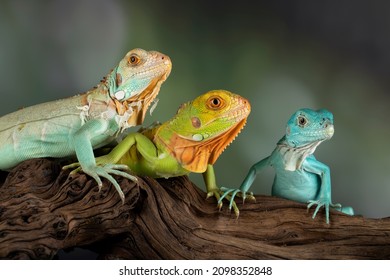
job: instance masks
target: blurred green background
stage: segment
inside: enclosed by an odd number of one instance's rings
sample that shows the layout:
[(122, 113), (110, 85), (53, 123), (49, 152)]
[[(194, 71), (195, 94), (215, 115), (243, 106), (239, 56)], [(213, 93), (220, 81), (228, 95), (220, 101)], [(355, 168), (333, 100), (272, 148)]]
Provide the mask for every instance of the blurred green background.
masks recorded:
[[(41, 1), (1, 1), (0, 3), (0, 111), (2, 115), (23, 107), (80, 93), (94, 86), (132, 48), (139, 47), (149, 50), (158, 50), (170, 56), (173, 62), (172, 73), (160, 92), (160, 102), (153, 115), (146, 118), (145, 125), (157, 120), (165, 121), (175, 113), (179, 105), (211, 89), (226, 89), (247, 97), (252, 105), (252, 111), (245, 129), (221, 156), (215, 166), (220, 186), (238, 187), (252, 164), (270, 154), (284, 133), (286, 121), (294, 111), (301, 107), (326, 108), (335, 114), (335, 137), (319, 146), (315, 154), (317, 158), (331, 167), (333, 201), (354, 207), (356, 212), (367, 217), (390, 217), (390, 125), (389, 96), (390, 36), (390, 3), (385, 1), (200, 1)], [(255, 193), (270, 194), (274, 171), (270, 169), (258, 175), (252, 189)], [(198, 185), (203, 187), (201, 175), (195, 174), (190, 176)]]

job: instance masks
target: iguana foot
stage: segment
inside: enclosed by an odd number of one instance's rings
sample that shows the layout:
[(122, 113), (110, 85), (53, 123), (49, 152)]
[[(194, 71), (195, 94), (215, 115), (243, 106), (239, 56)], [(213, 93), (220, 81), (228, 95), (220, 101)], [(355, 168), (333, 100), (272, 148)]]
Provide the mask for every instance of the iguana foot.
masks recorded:
[(82, 171), (90, 176), (97, 182), (99, 190), (100, 191), (103, 185), (100, 177), (106, 178), (108, 180), (113, 184), (119, 195), (123, 204), (125, 200), (125, 197), (123, 192), (117, 181), (113, 178), (111, 174), (121, 176), (130, 180), (137, 183), (138, 179), (134, 176), (129, 174), (121, 170), (129, 170), (128, 165), (114, 164), (108, 164), (101, 166), (96, 166), (88, 168), (82, 168), (79, 163), (72, 163), (74, 164), (67, 165), (63, 167), (63, 170), (78, 167), (71, 171), (70, 175), (74, 174), (80, 171)]
[(221, 187), (221, 192), (223, 193), (220, 199), (219, 198), (219, 202), (223, 200), (226, 196), (230, 196), (232, 198), (229, 200), (234, 200), (235, 196), (242, 197), (244, 203), (246, 199), (253, 200), (251, 201), (256, 201), (256, 199), (253, 194), (253, 192), (247, 192), (243, 191), (240, 189), (229, 188)]
[(309, 200), (308, 202), (307, 209), (310, 209), (313, 205), (317, 205), (317, 206), (312, 216), (313, 220), (315, 218), (320, 208), (324, 206), (325, 207), (326, 219), (326, 223), (329, 224), (329, 209), (330, 207), (335, 208), (342, 208), (341, 204), (334, 204), (327, 201), (319, 200)]
[(352, 216), (354, 215), (354, 211), (352, 207), (347, 206), (345, 207), (340, 207), (342, 208), (338, 211), (344, 212), (342, 213)]
[(233, 208), (238, 219), (239, 214), (239, 210), (234, 200), (235, 196), (242, 197), (243, 199), (243, 204), (245, 201), (245, 199), (256, 200), (252, 192), (243, 192), (243, 191), (239, 189), (229, 188), (222, 187), (219, 192), (222, 192), (222, 196), (219, 198), (218, 203), (222, 203), (222, 200), (225, 198), (230, 201), (229, 204), (229, 209), (230, 211), (233, 206)]
[[(216, 189), (214, 189), (208, 192), (207, 195), (206, 199), (213, 196), (217, 199), (218, 202), (217, 203), (219, 210), (221, 210), (223, 205), (221, 194), (222, 193), (220, 189), (218, 188)], [(238, 219), (239, 215), (239, 210), (235, 202), (229, 197), (231, 196), (226, 196), (223, 198), (226, 198), (229, 202), (230, 200), (229, 206), (229, 210), (231, 210), (233, 208), (235, 214)]]

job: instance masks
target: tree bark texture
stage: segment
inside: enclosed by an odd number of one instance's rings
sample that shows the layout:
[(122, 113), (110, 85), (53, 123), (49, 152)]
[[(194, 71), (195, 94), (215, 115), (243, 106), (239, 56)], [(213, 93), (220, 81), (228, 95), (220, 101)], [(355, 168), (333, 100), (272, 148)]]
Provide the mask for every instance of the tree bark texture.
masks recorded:
[(46, 159), (35, 159), (21, 163), (10, 172), (1, 174), (0, 201), (0, 259), (51, 259), (62, 249), (77, 247), (86, 247), (98, 253), (100, 258), (111, 259), (313, 259), (390, 259), (390, 218), (370, 219), (359, 216), (351, 217), (332, 210), (330, 225), (325, 223), (324, 211), (320, 211), (315, 220), (311, 218), (313, 210), (307, 211), (306, 205), (283, 199), (261, 195), (256, 195), (256, 202), (247, 202), (243, 204), (237, 199), (240, 210), (239, 219), (227, 209), (226, 201), (221, 211), (217, 210), (215, 198), (205, 199), (206, 194), (185, 177), (165, 179), (140, 178), (137, 184), (125, 179), (116, 177), (127, 197), (123, 205), (113, 186), (105, 181), (103, 188), (99, 191), (95, 181), (83, 173), (69, 176), (69, 171), (63, 171), (57, 162)]

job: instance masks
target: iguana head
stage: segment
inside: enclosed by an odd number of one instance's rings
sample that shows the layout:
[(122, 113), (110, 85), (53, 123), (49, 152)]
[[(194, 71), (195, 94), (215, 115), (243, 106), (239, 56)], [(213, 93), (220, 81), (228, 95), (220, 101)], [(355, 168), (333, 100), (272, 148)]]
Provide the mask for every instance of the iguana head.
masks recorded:
[(223, 90), (212, 90), (198, 97), (192, 101), (184, 104), (180, 107), (175, 117), (161, 126), (157, 136), (159, 139), (184, 168), (192, 172), (203, 172), (207, 169), (207, 164), (213, 164), (226, 147), (232, 142), (242, 129), (250, 112), (250, 105), (248, 100), (236, 94)]
[(129, 51), (116, 68), (113, 69), (109, 76), (108, 82), (109, 91), (111, 99), (115, 102), (118, 114), (122, 115), (130, 109), (132, 111), (127, 121), (129, 125), (138, 125), (143, 122), (146, 112), (150, 104), (156, 97), (160, 89), (161, 84), (166, 80), (170, 73), (172, 66), (170, 58), (163, 54), (156, 51), (147, 51), (138, 48)]
[(301, 109), (294, 113), (291, 117), (287, 123), (286, 134), (285, 138), (289, 146), (294, 147), (300, 147), (308, 145), (312, 143), (319, 143), (332, 137), (334, 133), (333, 114), (327, 110), (323, 109), (317, 111), (310, 109)]

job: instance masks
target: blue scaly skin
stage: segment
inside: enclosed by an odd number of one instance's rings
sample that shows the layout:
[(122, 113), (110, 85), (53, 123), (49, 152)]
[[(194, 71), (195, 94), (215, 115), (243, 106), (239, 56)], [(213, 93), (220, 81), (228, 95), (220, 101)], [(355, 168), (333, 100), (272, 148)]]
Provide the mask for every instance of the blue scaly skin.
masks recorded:
[(272, 188), (272, 195), (308, 204), (307, 208), (317, 205), (312, 217), (314, 219), (320, 208), (325, 206), (326, 218), (326, 222), (329, 223), (329, 208), (331, 207), (350, 215), (354, 214), (352, 207), (343, 207), (339, 204), (332, 203), (331, 198), (331, 187), (330, 170), (328, 166), (318, 161), (313, 154), (315, 150), (323, 141), (328, 140), (333, 136), (334, 132), (333, 117), (332, 113), (324, 109), (316, 111), (309, 109), (301, 109), (292, 115), (287, 124), (286, 133), (284, 137), (277, 143), (277, 146), (271, 155), (258, 162), (251, 167), (247, 175), (239, 189), (220, 188), (224, 193), (221, 198), (220, 201), (227, 195), (232, 196), (231, 202), (238, 193), (244, 198), (253, 198), (253, 194), (248, 191), (256, 177), (257, 173), (267, 166), (272, 166), (276, 172)]

